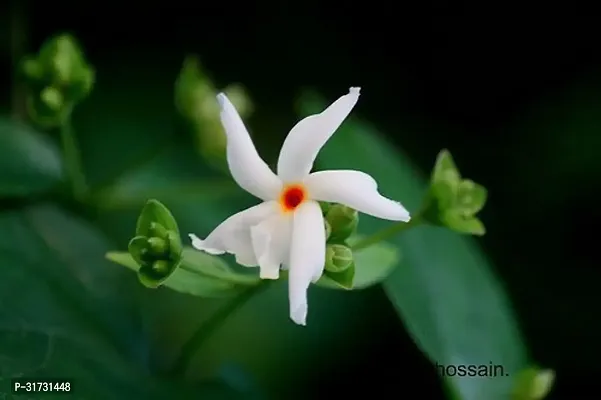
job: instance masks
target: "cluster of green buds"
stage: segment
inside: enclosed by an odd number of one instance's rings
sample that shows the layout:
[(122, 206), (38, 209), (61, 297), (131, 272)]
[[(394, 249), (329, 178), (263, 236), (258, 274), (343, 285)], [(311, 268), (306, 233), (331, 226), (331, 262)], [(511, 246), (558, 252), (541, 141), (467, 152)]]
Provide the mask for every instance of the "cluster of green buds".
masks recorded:
[(136, 235), (129, 243), (128, 249), (131, 256), (139, 266), (138, 273), (138, 278), (143, 285), (150, 288), (157, 288), (171, 276), (181, 263), (183, 249), (178, 226), (172, 214), (162, 203), (154, 199), (148, 201), (142, 210), (137, 222)]
[(324, 274), (322, 279), (326, 279), (346, 289), (352, 289), (355, 272), (355, 264), (352, 250), (347, 241), (352, 238), (356, 232), (359, 220), (358, 211), (340, 204), (320, 203), (324, 217), (326, 233), (326, 260)]
[(431, 178), (430, 187), (426, 197), (425, 205), (422, 216), (426, 221), (436, 225), (444, 226), (457, 232), (475, 235), (483, 235), (485, 231), (485, 226), (475, 215), (484, 207), (487, 197), (486, 188), (468, 179), (462, 179), (450, 153), (446, 150), (442, 150), (439, 154)]
[(33, 121), (40, 125), (47, 127), (54, 127), (63, 123), (69, 116), (74, 106), (88, 96), (93, 86), (95, 77), (95, 71), (85, 60), (83, 52), (75, 39), (66, 33), (51, 38), (42, 45), (37, 55), (26, 57), (20, 67), (20, 72), (28, 88), (27, 100), (28, 112)]
[[(188, 56), (184, 61), (183, 66), (175, 86), (175, 103), (180, 113), (189, 123), (196, 139), (198, 150), (205, 160), (221, 168), (225, 167), (225, 158), (226, 138), (225, 133), (219, 119), (219, 106), (216, 99), (217, 91), (206, 73), (202, 70), (199, 60), (193, 56)], [(249, 116), (253, 110), (252, 103), (244, 88), (238, 85), (230, 85), (224, 91), (243, 118)]]

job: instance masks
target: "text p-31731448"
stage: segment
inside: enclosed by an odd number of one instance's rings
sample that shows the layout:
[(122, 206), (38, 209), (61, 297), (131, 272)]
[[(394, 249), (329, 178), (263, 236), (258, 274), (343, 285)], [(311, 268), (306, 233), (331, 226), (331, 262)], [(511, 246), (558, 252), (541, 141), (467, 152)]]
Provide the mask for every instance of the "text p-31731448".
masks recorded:
[(36, 394), (50, 393), (54, 394), (65, 393), (71, 393), (73, 386), (71, 380), (65, 379), (54, 379), (32, 378), (19, 378), (11, 380), (12, 392), (13, 394), (38, 393)]

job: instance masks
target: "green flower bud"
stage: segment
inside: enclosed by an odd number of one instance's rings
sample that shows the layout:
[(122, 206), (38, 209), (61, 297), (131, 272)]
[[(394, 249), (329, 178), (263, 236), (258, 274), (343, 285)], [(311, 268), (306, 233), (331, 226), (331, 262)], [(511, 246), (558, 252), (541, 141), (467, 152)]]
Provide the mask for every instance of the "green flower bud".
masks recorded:
[(148, 238), (141, 236), (136, 236), (129, 241), (128, 250), (134, 260), (141, 266), (150, 266), (152, 259), (150, 256)]
[(26, 105), (29, 117), (36, 123), (41, 126), (50, 128), (58, 126), (64, 121), (71, 109), (66, 105), (64, 97), (62, 92), (53, 86), (48, 86), (39, 91), (29, 91), (26, 95)]
[(337, 241), (343, 241), (345, 240), (355, 233), (359, 219), (357, 211), (349, 207), (338, 204), (334, 204), (329, 209), (327, 213), (326, 218), (331, 228), (330, 240)]
[(152, 236), (155, 236), (163, 239), (167, 239), (168, 235), (168, 231), (166, 230), (164, 226), (157, 222), (151, 222), (150, 225), (150, 232)]
[(56, 111), (60, 110), (64, 104), (64, 98), (62, 94), (59, 90), (54, 87), (47, 87), (42, 90), (40, 96), (43, 103), (50, 109)]
[(481, 221), (475, 216), (483, 207), (486, 201), (487, 193), (485, 188), (468, 179), (462, 179), (451, 155), (447, 150), (443, 150), (438, 155), (432, 175), (429, 189), (424, 203), (422, 215), (427, 221), (436, 225), (444, 226), (457, 232), (475, 235), (481, 235), (485, 234), (485, 228)]
[(148, 243), (150, 250), (154, 256), (160, 257), (168, 254), (168, 241), (167, 243), (164, 239), (157, 237), (152, 237), (148, 239)]
[(167, 232), (167, 237), (169, 252), (169, 258), (174, 260), (180, 258), (183, 250), (183, 246), (179, 235), (172, 231)]
[(326, 248), (326, 260), (325, 267), (326, 271), (336, 273), (342, 272), (346, 270), (352, 266), (354, 262), (352, 250), (348, 247), (344, 245), (336, 244), (329, 244)]
[(65, 86), (82, 79), (86, 80), (89, 71), (89, 67), (84, 57), (83, 52), (73, 36), (66, 34), (61, 34), (50, 39), (43, 44), (38, 55), (38, 61), (45, 73), (44, 75), (53, 83)]
[(246, 117), (250, 116), (254, 112), (253, 104), (249, 96), (244, 87), (238, 84), (232, 84), (225, 88), (224, 92), (228, 97), (238, 112), (241, 116)]
[(140, 267), (138, 271), (138, 277), (141, 283), (150, 288), (156, 288), (172, 275), (181, 263), (183, 248), (177, 224), (170, 211), (161, 203), (156, 200), (149, 200), (143, 208), (137, 221), (136, 232), (137, 236), (130, 241), (128, 250), (132, 257)]
[(327, 219), (324, 219), (325, 233), (326, 237), (326, 241), (328, 240), (331, 234), (331, 227)]
[[(220, 108), (216, 98), (218, 91), (211, 82), (207, 74), (203, 70), (197, 56), (187, 56), (184, 62), (175, 86), (175, 102), (179, 112), (189, 124), (197, 146), (197, 150), (205, 161), (219, 169), (227, 170), (227, 164), (225, 156), (225, 151), (227, 144), (227, 139), (219, 117)], [(224, 91), (242, 118), (246, 117), (252, 113), (252, 103), (244, 88), (238, 85), (229, 85)]]
[(162, 274), (168, 273), (170, 267), (170, 263), (166, 260), (158, 260), (153, 263), (152, 269), (155, 272), (159, 275), (164, 275)]
[(94, 83), (95, 73), (92, 67), (88, 65), (84, 58), (83, 53), (73, 36), (62, 34), (47, 40), (42, 46), (37, 55), (27, 57), (20, 63), (20, 74), (27, 84), (28, 94), (28, 105), (31, 118), (38, 124), (49, 127), (60, 125), (78, 102), (88, 96)]
[(175, 104), (182, 116), (196, 124), (202, 123), (207, 112), (211, 113), (213, 119), (218, 117), (219, 110), (218, 105), (214, 98), (216, 94), (215, 90), (201, 69), (199, 60), (194, 56), (188, 56), (184, 61), (181, 71), (175, 85)]
[(331, 207), (331, 203), (325, 202), (319, 202), (319, 204), (323, 214), (326, 215), (327, 213)]

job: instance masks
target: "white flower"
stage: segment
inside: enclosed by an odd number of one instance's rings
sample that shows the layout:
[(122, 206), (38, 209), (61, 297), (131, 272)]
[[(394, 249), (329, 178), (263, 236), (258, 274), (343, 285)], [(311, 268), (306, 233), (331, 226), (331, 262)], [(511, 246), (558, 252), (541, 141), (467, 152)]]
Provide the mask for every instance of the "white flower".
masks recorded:
[(277, 165), (277, 175), (273, 173), (258, 154), (243, 122), (227, 96), (222, 93), (217, 96), (221, 109), (220, 117), (227, 136), (227, 160), (231, 174), (240, 187), (264, 202), (229, 217), (203, 240), (191, 234), (192, 243), (195, 248), (213, 254), (232, 253), (239, 264), (246, 266), (259, 266), (261, 279), (278, 279), (280, 267), (289, 270), (289, 294), (290, 316), (295, 323), (305, 326), (307, 313), (307, 291), (311, 282), (315, 282), (321, 277), (325, 263), (326, 241), (323, 216), (318, 201), (338, 203), (379, 218), (396, 221), (409, 221), (410, 215), (400, 203), (387, 199), (378, 193), (376, 180), (361, 171), (347, 170), (323, 171), (310, 173), (318, 152), (348, 115), (358, 100), (361, 88), (353, 87), (321, 113), (307, 117), (294, 126), (283, 143)]

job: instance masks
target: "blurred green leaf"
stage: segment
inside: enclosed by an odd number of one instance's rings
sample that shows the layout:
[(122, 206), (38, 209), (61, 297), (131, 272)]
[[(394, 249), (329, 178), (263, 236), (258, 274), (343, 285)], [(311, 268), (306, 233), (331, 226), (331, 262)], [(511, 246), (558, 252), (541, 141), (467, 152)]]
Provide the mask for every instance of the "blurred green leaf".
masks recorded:
[[(260, 279), (256, 276), (236, 274), (221, 258), (204, 253), (191, 248), (184, 248), (182, 262), (179, 267), (164, 283), (165, 286), (182, 293), (209, 298), (227, 297), (238, 293), (239, 289), (259, 283)], [(138, 271), (140, 267), (128, 252), (110, 252), (105, 255), (109, 260), (122, 265), (134, 271)]]
[[(419, 227), (389, 241), (402, 248), (403, 266), (396, 268), (384, 283), (386, 292), (416, 343), (432, 361), (441, 364), (501, 364), (510, 376), (491, 379), (470, 379), (450, 377), (449, 382), (462, 400), (505, 400), (510, 396), (513, 376), (525, 366), (527, 357), (516, 322), (503, 290), (490, 265), (474, 241), (445, 229), (433, 227)], [(378, 135), (370, 125), (352, 118), (347, 120), (321, 151), (318, 164), (321, 169), (352, 168), (369, 173), (377, 180), (383, 194), (401, 202), (411, 211), (419, 207), (426, 188), (426, 181), (415, 169), (405, 154), (396, 151)], [(301, 102), (302, 115), (319, 112), (325, 108), (326, 102), (314, 95), (305, 95)], [(359, 230), (365, 234), (389, 226), (390, 222), (362, 216)]]
[(144, 364), (148, 356), (148, 343), (142, 331), (136, 301), (135, 281), (127, 278), (126, 272), (103, 260), (102, 256), (111, 245), (89, 225), (51, 205), (42, 205), (0, 214), (0, 326), (0, 394), (9, 394), (9, 380), (14, 377), (53, 377), (73, 380), (73, 398), (98, 399), (126, 399), (133, 398), (162, 399), (168, 396), (183, 398), (197, 398), (203, 394), (203, 386), (192, 387), (150, 376)]
[(555, 377), (555, 371), (547, 369), (542, 369), (535, 367), (530, 367), (520, 371), (516, 379), (514, 389), (512, 396), (512, 400), (542, 400), (548, 395), (552, 388)]
[(0, 118), (0, 196), (24, 196), (42, 192), (59, 183), (62, 178), (62, 163), (59, 151), (48, 139), (24, 124), (12, 121), (5, 118)]
[[(393, 245), (382, 242), (372, 246), (353, 252), (353, 256), (354, 264), (352, 268), (352, 275), (348, 272), (344, 271), (340, 273), (332, 273), (328, 272), (319, 280), (317, 284), (324, 287), (336, 289), (363, 289), (379, 283), (386, 279), (393, 269), (398, 264), (400, 257), (400, 253)], [(361, 236), (355, 236), (352, 241), (357, 241)], [(350, 276), (351, 282), (346, 283)]]

